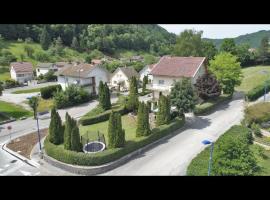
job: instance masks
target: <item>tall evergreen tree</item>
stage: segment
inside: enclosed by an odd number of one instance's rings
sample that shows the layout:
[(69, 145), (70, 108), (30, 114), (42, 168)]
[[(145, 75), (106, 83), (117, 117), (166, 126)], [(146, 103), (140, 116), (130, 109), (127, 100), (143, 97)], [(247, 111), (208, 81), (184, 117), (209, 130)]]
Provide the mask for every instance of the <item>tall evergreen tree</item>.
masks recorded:
[(146, 84), (148, 84), (148, 77), (146, 76), (144, 76), (143, 81), (142, 93), (145, 94), (146, 90)]
[(42, 30), (40, 37), (40, 42), (42, 49), (47, 50), (48, 50), (49, 47), (51, 43), (51, 38), (47, 29), (47, 26), (45, 25)]
[(150, 134), (151, 133), (149, 121), (149, 112), (150, 108), (147, 103), (146, 105), (145, 103), (144, 110), (144, 136), (146, 136)]
[(80, 50), (79, 42), (78, 41), (77, 37), (73, 37), (71, 45), (72, 48), (78, 51)]
[(144, 131), (144, 106), (145, 106), (143, 102), (139, 102), (138, 110), (137, 115), (137, 124), (136, 133), (136, 137), (139, 137), (143, 135)]
[(119, 113), (115, 112), (112, 111), (112, 112), (109, 119), (108, 132), (108, 140), (109, 138), (108, 147), (111, 148), (119, 148), (124, 146), (125, 142), (125, 132), (122, 128), (122, 125), (121, 116)]
[(76, 125), (72, 128), (71, 135), (71, 150), (74, 151), (78, 152), (82, 151), (82, 145), (80, 139), (79, 129), (77, 125), (78, 124), (73, 124)]
[(105, 95), (104, 93), (105, 99), (105, 110), (107, 110), (111, 108), (110, 92), (109, 88), (106, 82), (104, 85), (104, 89)]
[(136, 77), (131, 77), (129, 87), (129, 95), (128, 99), (127, 106), (128, 109), (134, 111), (132, 112), (136, 112), (138, 108), (138, 101), (139, 103), (138, 97), (138, 93), (137, 82)]
[(64, 139), (64, 148), (68, 150), (71, 150), (71, 138), (72, 124), (72, 120), (68, 113), (66, 113), (65, 120), (66, 118), (65, 124)]
[(49, 129), (49, 138), (50, 142), (57, 145), (63, 143), (63, 138), (64, 130), (62, 124), (61, 118), (55, 108), (52, 108), (51, 113), (51, 119)]
[(169, 123), (170, 119), (170, 110), (171, 108), (170, 101), (169, 97), (163, 96), (165, 95), (160, 95), (158, 103), (158, 110), (156, 118), (156, 123), (158, 126)]
[(100, 81), (98, 91), (99, 91), (98, 94), (99, 104), (104, 110), (106, 107), (105, 92), (105, 88), (103, 83), (104, 82)]

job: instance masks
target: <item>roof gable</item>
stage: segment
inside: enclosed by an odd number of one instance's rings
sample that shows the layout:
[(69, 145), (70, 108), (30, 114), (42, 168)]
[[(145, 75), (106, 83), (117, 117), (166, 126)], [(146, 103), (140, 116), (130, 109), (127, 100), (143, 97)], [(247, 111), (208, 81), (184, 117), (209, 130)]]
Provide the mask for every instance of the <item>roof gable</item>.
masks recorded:
[(11, 64), (10, 62), (10, 67), (12, 67), (16, 73), (33, 73), (33, 67), (32, 63), (28, 62), (12, 62)]

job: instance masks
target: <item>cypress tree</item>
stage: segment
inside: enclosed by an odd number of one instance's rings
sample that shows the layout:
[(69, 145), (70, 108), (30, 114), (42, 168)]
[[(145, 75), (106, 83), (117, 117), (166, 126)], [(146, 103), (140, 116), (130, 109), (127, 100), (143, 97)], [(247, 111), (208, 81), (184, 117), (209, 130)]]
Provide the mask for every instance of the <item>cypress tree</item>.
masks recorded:
[(138, 107), (139, 100), (138, 99), (138, 94), (137, 81), (135, 77), (131, 77), (129, 89), (129, 96), (127, 104), (127, 108), (132, 111), (135, 112), (137, 111)]
[(122, 125), (121, 114), (117, 112), (115, 113), (116, 123), (117, 128), (116, 126), (117, 133), (116, 134), (116, 138), (115, 142), (116, 142), (115, 146), (118, 148), (123, 147), (125, 144), (125, 132), (122, 128)]
[(51, 119), (49, 129), (49, 141), (52, 143), (57, 145), (63, 143), (63, 132), (64, 130), (62, 124), (61, 118), (55, 108), (52, 108), (51, 113)]
[(42, 49), (47, 50), (48, 50), (49, 47), (51, 43), (51, 39), (49, 33), (47, 29), (47, 26), (45, 25), (42, 30), (40, 37), (40, 42)]
[(158, 111), (156, 119), (156, 123), (158, 126), (161, 125), (169, 123), (170, 119), (170, 107), (171, 109), (170, 101), (169, 97), (168, 97), (161, 95), (160, 95), (158, 103)]
[(151, 133), (150, 129), (149, 120), (149, 107), (146, 103), (144, 106), (144, 113), (143, 111), (144, 119), (144, 134), (142, 135), (146, 136), (150, 134)]
[(143, 108), (145, 107), (143, 102), (141, 103), (140, 101), (139, 103), (137, 115), (137, 122), (136, 137), (139, 137), (143, 135), (144, 133), (144, 113), (143, 113), (145, 109)]
[(108, 140), (109, 138), (108, 147), (111, 148), (119, 148), (124, 146), (125, 142), (125, 132), (122, 128), (122, 124), (121, 117), (120, 113), (114, 112), (112, 111), (111, 115), (110, 116), (108, 128)]
[(105, 101), (105, 110), (107, 110), (111, 108), (110, 92), (109, 88), (106, 82), (104, 85), (104, 92), (105, 94), (104, 95), (105, 99), (104, 97)]
[(67, 112), (65, 117), (66, 121), (65, 124), (64, 139), (64, 149), (71, 150), (71, 136), (72, 124), (72, 120), (68, 113)]
[[(74, 151), (78, 152), (82, 151), (82, 145), (80, 141), (80, 138), (79, 129), (76, 123), (75, 126), (72, 128), (71, 135), (71, 150)], [(73, 122), (77, 123), (76, 122), (74, 119)]]
[(144, 76), (143, 81), (143, 85), (142, 90), (143, 96), (145, 94), (146, 90), (146, 84), (148, 84), (148, 77), (146, 76)]
[(112, 111), (110, 115), (108, 129), (108, 147), (111, 148), (115, 148), (115, 144), (116, 132), (116, 126), (115, 117), (115, 113)]
[(99, 89), (98, 97), (99, 95), (99, 104), (104, 110), (106, 107), (105, 92), (105, 88), (103, 83), (104, 82), (100, 81), (98, 91)]

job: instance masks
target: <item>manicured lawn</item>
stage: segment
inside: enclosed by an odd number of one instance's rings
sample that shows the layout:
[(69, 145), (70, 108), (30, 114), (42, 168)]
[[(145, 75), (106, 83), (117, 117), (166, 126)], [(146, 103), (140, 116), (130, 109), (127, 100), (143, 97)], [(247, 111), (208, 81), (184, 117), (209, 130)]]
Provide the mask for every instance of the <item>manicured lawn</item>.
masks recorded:
[(40, 89), (42, 88), (33, 88), (35, 89), (21, 90), (20, 90), (12, 92), (12, 94), (20, 94), (31, 93), (40, 92)]
[[(108, 121), (104, 121), (106, 122), (103, 122), (86, 126), (80, 126), (80, 134), (86, 136), (88, 131), (88, 138), (93, 139), (97, 139), (97, 133), (99, 130), (99, 132), (104, 134), (107, 143), (108, 141), (108, 132), (107, 134), (108, 126)], [(126, 141), (132, 140), (136, 140), (135, 133), (136, 135), (136, 123), (135, 119), (130, 116), (126, 115), (123, 115), (122, 118), (122, 127), (125, 131), (126, 136), (125, 134)]]
[[(242, 70), (243, 74), (243, 77), (241, 85), (236, 88), (237, 91), (240, 91), (247, 92), (252, 89), (259, 85), (263, 84), (265, 80), (269, 79), (270, 78), (270, 66), (254, 66), (252, 67), (243, 68)], [(268, 72), (269, 72), (269, 75), (267, 75), (260, 72), (264, 70)]]
[(40, 98), (38, 108), (38, 112), (50, 111), (53, 106), (53, 99), (47, 99), (47, 100)]
[(270, 174), (270, 150), (268, 150), (262, 149), (263, 156), (262, 156), (257, 153), (256, 154), (258, 146), (259, 145), (252, 145), (251, 149), (256, 153), (255, 154), (259, 167), (260, 165), (261, 170), (254, 175), (265, 176), (269, 176)]
[(9, 67), (1, 67), (0, 65), (0, 81), (4, 81), (10, 79), (10, 76)]
[(9, 103), (2, 101), (0, 101), (0, 108), (1, 112), (3, 112), (10, 116), (15, 118), (18, 119), (25, 116), (26, 117), (32, 116), (32, 113), (30, 111), (26, 110), (20, 106)]

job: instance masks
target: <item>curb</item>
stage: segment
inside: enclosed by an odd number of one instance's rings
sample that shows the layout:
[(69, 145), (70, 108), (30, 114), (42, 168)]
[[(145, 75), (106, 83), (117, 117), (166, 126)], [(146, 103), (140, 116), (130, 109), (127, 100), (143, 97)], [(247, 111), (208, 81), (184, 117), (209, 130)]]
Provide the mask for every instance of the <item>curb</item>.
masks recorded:
[[(189, 126), (186, 122), (182, 127), (163, 137), (153, 142), (124, 156), (116, 160), (102, 165), (96, 166), (83, 166), (75, 165), (64, 163), (53, 158), (49, 156), (44, 151), (43, 159), (48, 163), (63, 170), (73, 173), (83, 175), (96, 175), (104, 173), (114, 169), (124, 164), (125, 164), (136, 156), (137, 156), (154, 147), (159, 143), (172, 137), (179, 133), (179, 134)], [(181, 131), (180, 133), (178, 132)]]
[(37, 162), (30, 160), (23, 156), (13, 151), (6, 147), (7, 143), (3, 145), (2, 148), (3, 150), (17, 158), (26, 163), (32, 166), (37, 168), (38, 167), (40, 166)]

